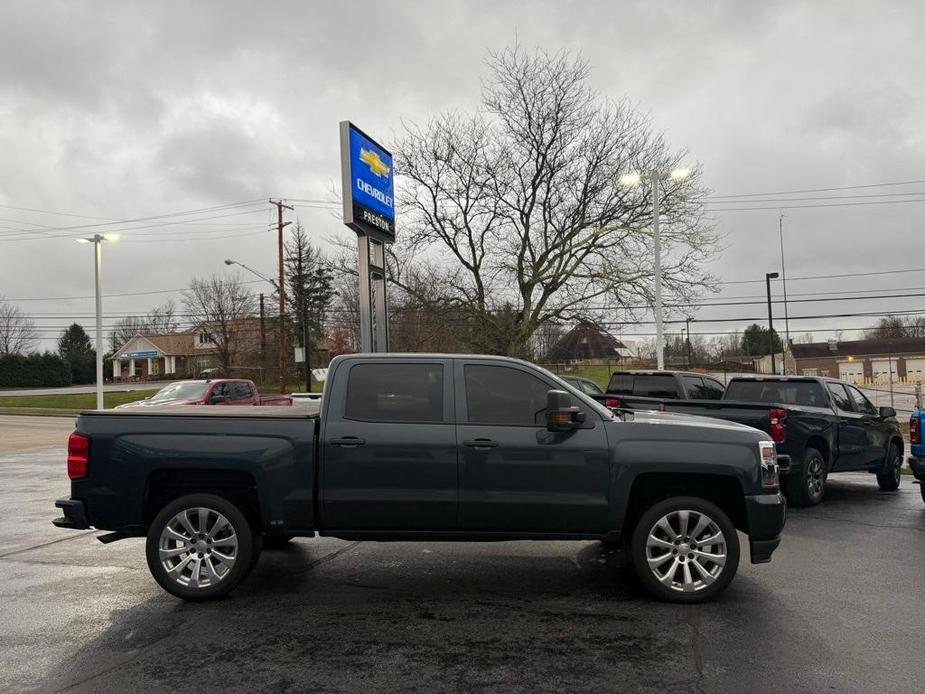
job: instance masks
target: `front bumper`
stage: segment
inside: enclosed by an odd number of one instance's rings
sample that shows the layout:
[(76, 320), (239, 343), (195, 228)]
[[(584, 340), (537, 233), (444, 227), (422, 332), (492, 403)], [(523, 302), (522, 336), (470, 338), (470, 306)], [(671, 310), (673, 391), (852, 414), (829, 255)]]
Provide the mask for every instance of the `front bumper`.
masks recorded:
[(786, 500), (780, 492), (776, 494), (766, 494), (750, 495), (745, 497), (748, 520), (751, 562), (756, 564), (770, 562), (772, 554), (780, 542), (780, 536), (786, 521)]
[(83, 502), (78, 500), (66, 499), (60, 499), (55, 502), (55, 507), (63, 510), (65, 516), (57, 518), (52, 521), (55, 526), (63, 528), (76, 529), (89, 529), (90, 525)]
[(912, 456), (908, 458), (908, 463), (915, 478), (920, 481), (925, 481), (925, 458), (921, 458)]

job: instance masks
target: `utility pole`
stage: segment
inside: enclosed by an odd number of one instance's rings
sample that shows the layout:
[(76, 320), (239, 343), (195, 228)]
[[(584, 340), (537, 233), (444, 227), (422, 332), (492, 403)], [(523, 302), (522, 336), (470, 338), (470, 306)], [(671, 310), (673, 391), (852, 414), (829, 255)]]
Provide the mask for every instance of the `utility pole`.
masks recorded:
[(686, 316), (686, 336), (687, 334), (686, 342), (687, 368), (690, 369), (691, 367), (691, 350), (690, 329), (690, 325), (691, 318)]
[(784, 244), (782, 226), (784, 215), (781, 213), (779, 217), (779, 231), (781, 255), (781, 273), (783, 292), (785, 319), (785, 340), (786, 338), (785, 351), (789, 348), (790, 341), (789, 332), (789, 319), (787, 299), (786, 278), (785, 263)]
[(283, 209), (294, 210), (293, 206), (285, 205), (281, 200), (275, 201), (270, 198), (269, 203), (277, 207), (278, 215), (278, 254), (279, 276), (278, 284), (279, 302), (279, 308), (278, 345), (279, 393), (284, 394), (286, 390), (286, 377), (285, 373), (286, 353), (285, 306), (284, 261), (284, 248), (283, 229), (292, 222), (283, 222)]
[(265, 319), (265, 300), (264, 293), (259, 293), (259, 300), (260, 332), (260, 368), (261, 382), (263, 379), (263, 371), (266, 366), (266, 342)]

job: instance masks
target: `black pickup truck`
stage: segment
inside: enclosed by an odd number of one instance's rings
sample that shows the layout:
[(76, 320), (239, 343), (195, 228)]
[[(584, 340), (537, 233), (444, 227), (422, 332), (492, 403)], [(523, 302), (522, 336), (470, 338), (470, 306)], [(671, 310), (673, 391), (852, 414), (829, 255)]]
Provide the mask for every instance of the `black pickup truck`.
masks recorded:
[(731, 582), (739, 562), (738, 530), (749, 535), (751, 562), (769, 562), (784, 524), (786, 503), (779, 492), (775, 447), (766, 435), (747, 427), (706, 418), (654, 413), (614, 414), (548, 372), (525, 362), (499, 357), (399, 354), (341, 356), (331, 362), (319, 414), (308, 414), (301, 408), (187, 408), (149, 412), (144, 409), (82, 413), (67, 446), (71, 496), (55, 503), (65, 514), (53, 522), (64, 528), (109, 530), (103, 541), (146, 535), (147, 562), (154, 577), (165, 590), (190, 601), (226, 595), (248, 575), (262, 546), (279, 545), (294, 536), (321, 535), (364, 540), (430, 540), (593, 539), (628, 545), (633, 564), (643, 584), (659, 599), (694, 603), (715, 597)]
[(807, 506), (818, 504), (823, 498), (827, 475), (832, 472), (865, 471), (875, 474), (881, 490), (890, 491), (899, 488), (904, 445), (894, 409), (889, 407), (876, 408), (856, 386), (826, 377), (769, 376), (731, 378), (721, 400), (684, 400), (667, 399), (659, 403), (661, 410), (708, 416), (740, 423), (765, 431), (776, 444), (779, 457), (782, 490), (793, 505)]
[(700, 373), (680, 371), (662, 371), (627, 370), (613, 372), (610, 379), (605, 393), (594, 398), (612, 408), (629, 409), (666, 409), (662, 404), (670, 400), (720, 400), (723, 396), (726, 387), (714, 378)]

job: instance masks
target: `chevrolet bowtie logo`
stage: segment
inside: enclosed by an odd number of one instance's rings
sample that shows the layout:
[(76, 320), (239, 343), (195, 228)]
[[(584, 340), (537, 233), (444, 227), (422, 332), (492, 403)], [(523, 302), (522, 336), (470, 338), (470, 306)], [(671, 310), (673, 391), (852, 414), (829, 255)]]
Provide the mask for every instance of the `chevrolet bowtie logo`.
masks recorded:
[(390, 169), (381, 159), (377, 153), (367, 149), (361, 148), (359, 158), (363, 162), (368, 165), (373, 174), (380, 177), (387, 176)]

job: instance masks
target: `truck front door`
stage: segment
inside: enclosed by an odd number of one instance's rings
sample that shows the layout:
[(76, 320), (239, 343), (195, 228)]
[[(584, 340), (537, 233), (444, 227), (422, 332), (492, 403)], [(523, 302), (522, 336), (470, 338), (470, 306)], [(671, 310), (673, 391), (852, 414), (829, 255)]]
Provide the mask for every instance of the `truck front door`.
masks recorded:
[(564, 433), (548, 432), (545, 421), (546, 391), (561, 386), (520, 365), (458, 360), (456, 366), (458, 429), (460, 465), (459, 529), (507, 532), (551, 532), (594, 533), (607, 531), (609, 468), (606, 436), (602, 423), (593, 412), (588, 412), (588, 427)]
[(325, 412), (321, 438), (321, 465), (320, 488), (323, 526), (331, 530), (371, 530), (382, 531), (427, 530), (456, 530), (458, 487), (456, 439), (454, 421), (452, 360), (396, 362), (394, 358), (350, 363), (336, 370)]

